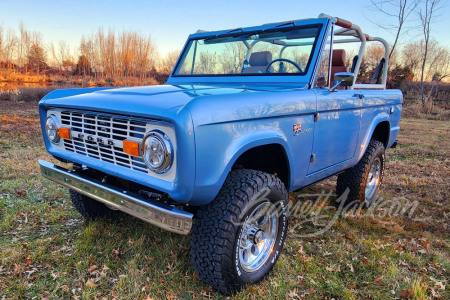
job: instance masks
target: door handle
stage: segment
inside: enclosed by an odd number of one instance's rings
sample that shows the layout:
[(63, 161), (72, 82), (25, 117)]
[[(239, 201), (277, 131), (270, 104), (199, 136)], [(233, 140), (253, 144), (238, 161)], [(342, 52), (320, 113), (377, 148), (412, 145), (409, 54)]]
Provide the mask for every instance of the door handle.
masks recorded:
[(358, 99), (363, 99), (364, 97), (364, 95), (362, 94), (358, 94), (356, 93), (352, 96), (354, 97), (358, 97)]

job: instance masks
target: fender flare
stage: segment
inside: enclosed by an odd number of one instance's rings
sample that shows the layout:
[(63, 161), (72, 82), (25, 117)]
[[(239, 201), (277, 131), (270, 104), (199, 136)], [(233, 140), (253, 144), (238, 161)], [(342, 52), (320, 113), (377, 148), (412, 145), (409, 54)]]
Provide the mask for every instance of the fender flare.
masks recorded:
[(225, 181), (225, 180), (238, 158), (247, 151), (253, 148), (266, 145), (280, 145), (285, 153), (286, 159), (287, 161), (289, 174), (288, 175), (290, 186), (291, 178), (296, 175), (294, 174), (295, 170), (293, 168), (289, 158), (293, 156), (291, 152), (285, 136), (280, 134), (280, 132), (276, 131), (265, 132), (244, 137), (236, 141), (227, 149), (226, 153), (226, 157), (229, 158), (225, 169), (221, 178), (220, 179), (222, 185)]
[[(389, 123), (389, 127), (390, 127), (389, 116), (386, 112), (383, 112), (376, 116), (372, 121), (364, 137), (361, 142), (361, 151), (358, 153), (357, 158), (357, 162), (359, 162), (364, 154), (369, 144), (371, 138), (377, 126), (381, 123), (386, 121)], [(390, 131), (389, 129), (389, 133), (390, 135)]]

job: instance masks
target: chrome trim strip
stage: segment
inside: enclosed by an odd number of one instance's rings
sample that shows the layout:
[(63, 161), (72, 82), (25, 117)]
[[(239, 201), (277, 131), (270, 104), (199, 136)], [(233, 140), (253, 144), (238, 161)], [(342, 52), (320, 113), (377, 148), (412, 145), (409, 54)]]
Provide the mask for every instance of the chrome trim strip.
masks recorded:
[(44, 177), (63, 185), (114, 208), (136, 217), (142, 220), (166, 230), (184, 235), (188, 234), (191, 231), (193, 215), (187, 212), (143, 198), (138, 195), (122, 191), (112, 186), (60, 167), (45, 161), (39, 159), (41, 173)]

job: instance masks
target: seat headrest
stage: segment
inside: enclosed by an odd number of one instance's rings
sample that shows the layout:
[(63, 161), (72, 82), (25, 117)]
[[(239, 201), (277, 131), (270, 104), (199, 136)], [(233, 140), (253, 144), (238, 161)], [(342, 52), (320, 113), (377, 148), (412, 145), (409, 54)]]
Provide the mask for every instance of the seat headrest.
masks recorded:
[(344, 49), (335, 49), (337, 50), (333, 50), (332, 59), (332, 66), (345, 66), (346, 62), (346, 53)]
[(272, 53), (269, 51), (263, 51), (259, 52), (256, 52), (252, 53), (249, 60), (249, 64), (252, 66), (267, 66), (272, 60)]

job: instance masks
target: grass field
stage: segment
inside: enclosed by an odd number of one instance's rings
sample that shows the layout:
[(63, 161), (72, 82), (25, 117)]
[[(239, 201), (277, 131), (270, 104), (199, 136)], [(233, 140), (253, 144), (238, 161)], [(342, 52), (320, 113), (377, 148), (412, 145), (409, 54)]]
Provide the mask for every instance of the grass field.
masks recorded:
[[(85, 222), (70, 204), (68, 190), (40, 177), (37, 165), (38, 158), (54, 161), (46, 152), (41, 138), (36, 104), (2, 101), (0, 108), (0, 299), (34, 298), (41, 299), (63, 298), (86, 299), (124, 299), (227, 298), (202, 283), (194, 273), (189, 256), (189, 237), (168, 233), (131, 217), (115, 221)], [(294, 217), (290, 219), (290, 232), (282, 254), (272, 273), (258, 285), (251, 286), (231, 298), (259, 299), (288, 298), (335, 299), (435, 298), (450, 299), (449, 285), (450, 271), (449, 184), (450, 172), (450, 122), (418, 119), (402, 119), (398, 148), (387, 151), (387, 167), (381, 196), (385, 199), (393, 199), (400, 203), (407, 200), (419, 202), (414, 216), (402, 215), (395, 217), (383, 215), (377, 218), (365, 217), (362, 212), (342, 217), (323, 235), (299, 239), (296, 234), (319, 230), (321, 225), (313, 222), (298, 226), (302, 220)], [(336, 179), (331, 179), (289, 196), (295, 203), (303, 195), (334, 189)], [(417, 215), (427, 219), (418, 221)]]

